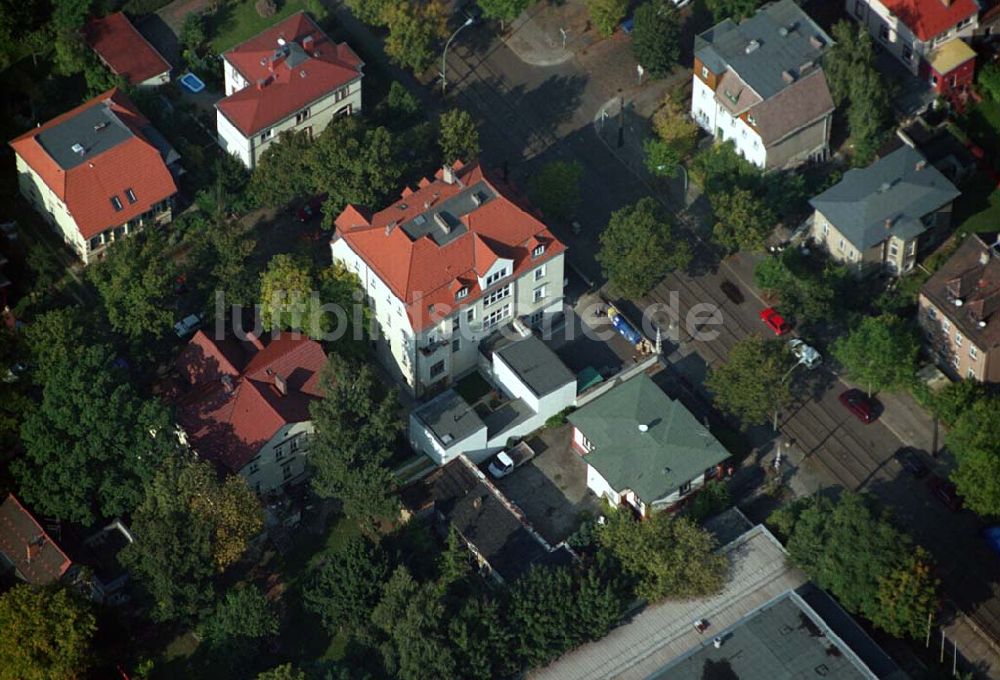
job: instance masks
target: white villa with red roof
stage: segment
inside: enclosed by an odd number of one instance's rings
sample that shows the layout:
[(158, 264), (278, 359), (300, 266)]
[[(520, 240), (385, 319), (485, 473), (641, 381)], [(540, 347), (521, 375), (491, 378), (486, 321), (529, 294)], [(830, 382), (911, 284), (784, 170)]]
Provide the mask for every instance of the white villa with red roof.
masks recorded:
[(264, 151), (285, 131), (306, 131), (311, 137), (320, 134), (334, 118), (361, 112), (361, 86), (363, 62), (346, 43), (335, 44), (305, 12), (299, 12), (223, 54), (226, 96), (216, 104), (218, 141), (222, 148), (238, 157), (248, 168), (253, 169)]
[(86, 264), (99, 257), (108, 244), (150, 224), (163, 224), (171, 220), (173, 199), (177, 190), (169, 165), (180, 159), (177, 153), (123, 92), (113, 89), (12, 140), (10, 144), (15, 153), (20, 192), (60, 233), (64, 240)]
[(331, 246), (333, 260), (342, 262), (359, 276), (380, 332), (375, 346), (380, 360), (416, 395), (444, 385), (477, 368), (479, 342), (516, 318), (531, 326), (562, 310), (565, 247), (531, 211), (512, 200), (513, 190), (487, 176), (478, 164), (464, 166), (459, 162), (438, 172), (433, 180), (424, 178), (416, 189), (406, 188), (397, 202), (370, 217), (351, 204), (336, 219), (336, 234)]
[(305, 472), (309, 436), (313, 430), (308, 408), (311, 401), (322, 396), (318, 386), (318, 374), (326, 362), (326, 355), (318, 343), (306, 337), (290, 333), (281, 333), (266, 345), (250, 333), (246, 341), (213, 339), (199, 330), (175, 362), (175, 368), (184, 383), (181, 396), (176, 400), (178, 421), (188, 443), (201, 458), (211, 461), (225, 471), (242, 475), (258, 493), (266, 493), (300, 478)]

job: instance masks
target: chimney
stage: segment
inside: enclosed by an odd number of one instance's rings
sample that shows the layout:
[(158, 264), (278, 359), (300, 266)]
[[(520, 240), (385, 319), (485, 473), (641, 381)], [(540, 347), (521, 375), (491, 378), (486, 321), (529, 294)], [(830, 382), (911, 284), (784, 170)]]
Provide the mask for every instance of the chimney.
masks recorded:
[(885, 219), (884, 224), (886, 230), (891, 229), (892, 225), (893, 227), (894, 220), (893, 216)]
[(448, 185), (455, 184), (456, 178), (453, 168), (449, 165), (445, 165), (443, 168), (443, 181)]
[(32, 538), (26, 545), (26, 559), (29, 563), (38, 555), (44, 542), (44, 536), (40, 535)]
[(315, 46), (315, 38), (311, 35), (307, 35), (302, 38), (302, 48), (307, 52), (311, 54)]
[[(256, 86), (258, 90), (262, 90), (265, 86), (267, 82), (268, 78), (259, 78), (256, 83)], [(273, 70), (273, 67), (270, 69)]]
[(287, 396), (288, 392), (287, 384), (285, 379), (279, 374), (275, 373), (273, 378), (274, 382), (274, 386), (280, 395)]
[(385, 229), (385, 236), (389, 236), (398, 224), (398, 220), (394, 220), (386, 224)]
[(920, 171), (924, 170), (926, 167), (927, 163), (925, 159), (920, 159), (915, 165), (915, 170), (919, 172)]
[(980, 266), (984, 266), (988, 264), (990, 260), (990, 254), (988, 250), (985, 250), (980, 253), (979, 262)]
[(760, 47), (760, 43), (755, 39), (751, 39), (745, 48), (745, 53), (750, 54), (756, 50)]
[(781, 74), (783, 81), (787, 84), (791, 84), (795, 79), (794, 75), (788, 70), (784, 70)]
[(953, 0), (941, 0), (942, 4), (946, 7), (950, 7), (952, 4)]

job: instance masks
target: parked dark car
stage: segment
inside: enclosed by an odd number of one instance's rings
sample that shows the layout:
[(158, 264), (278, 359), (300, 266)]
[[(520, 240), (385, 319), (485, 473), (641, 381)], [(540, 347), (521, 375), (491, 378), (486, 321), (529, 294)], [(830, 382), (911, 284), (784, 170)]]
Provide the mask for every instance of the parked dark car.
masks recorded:
[(953, 512), (957, 512), (961, 510), (964, 504), (962, 498), (958, 495), (954, 484), (936, 475), (931, 475), (928, 481), (928, 485), (933, 495), (949, 509)]
[(915, 477), (919, 479), (924, 477), (931, 471), (923, 461), (919, 451), (912, 447), (902, 447), (895, 452), (894, 457), (901, 466)]
[(876, 402), (859, 389), (849, 389), (839, 395), (838, 399), (844, 407), (865, 424), (869, 424), (877, 418), (876, 411)]
[(728, 280), (723, 280), (720, 285), (721, 290), (731, 302), (738, 305), (742, 304), (745, 298), (737, 286)]

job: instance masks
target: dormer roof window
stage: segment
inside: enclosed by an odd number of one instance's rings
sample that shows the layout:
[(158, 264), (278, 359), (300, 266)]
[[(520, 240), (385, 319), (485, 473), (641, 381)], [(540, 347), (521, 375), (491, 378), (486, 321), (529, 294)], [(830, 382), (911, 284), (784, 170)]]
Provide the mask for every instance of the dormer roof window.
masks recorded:
[(536, 258), (541, 256), (545, 252), (545, 248), (546, 248), (545, 244), (539, 244), (532, 250), (532, 258)]

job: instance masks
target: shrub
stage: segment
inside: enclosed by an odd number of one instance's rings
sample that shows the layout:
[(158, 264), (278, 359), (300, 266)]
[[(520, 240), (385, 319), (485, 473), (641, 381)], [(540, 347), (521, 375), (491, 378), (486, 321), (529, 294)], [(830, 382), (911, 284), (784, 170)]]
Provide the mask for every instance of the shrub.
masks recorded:
[(255, 9), (260, 16), (264, 18), (269, 18), (275, 16), (277, 12), (277, 6), (274, 0), (257, 0), (255, 4)]

